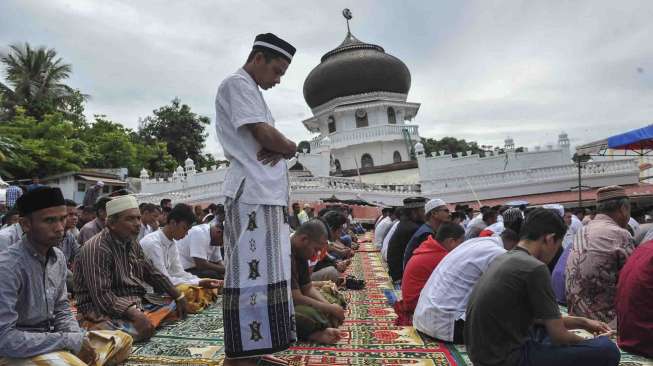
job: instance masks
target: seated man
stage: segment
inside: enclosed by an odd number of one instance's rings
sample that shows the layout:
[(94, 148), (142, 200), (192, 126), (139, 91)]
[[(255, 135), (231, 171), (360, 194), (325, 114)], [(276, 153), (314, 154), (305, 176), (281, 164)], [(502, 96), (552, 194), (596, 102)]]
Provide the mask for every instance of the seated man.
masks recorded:
[(197, 313), (216, 300), (216, 293), (210, 289), (219, 288), (220, 282), (213, 279), (201, 279), (194, 275), (185, 271), (180, 263), (179, 256), (174, 240), (180, 240), (184, 238), (195, 220), (195, 216), (191, 207), (184, 204), (177, 204), (167, 216), (167, 224), (161, 229), (147, 235), (139, 241), (145, 255), (160, 272), (166, 276), (177, 289), (185, 295), (189, 308), (187, 309), (189, 313)]
[(95, 204), (94, 208), (96, 213), (96, 217), (91, 221), (85, 224), (80, 230), (78, 238), (78, 243), (83, 246), (90, 238), (102, 231), (106, 224), (106, 219), (107, 215), (106, 210), (106, 205), (110, 198), (106, 197), (101, 197)]
[(159, 225), (158, 221), (160, 213), (157, 205), (149, 203), (145, 203), (139, 208), (141, 212), (141, 225), (139, 233), (137, 240), (140, 241), (145, 236), (159, 229)]
[(464, 344), (463, 333), (467, 303), (473, 287), (495, 257), (513, 248), (519, 240), (517, 232), (505, 228), (500, 237), (484, 237), (467, 240), (446, 255), (430, 276), (419, 296), (413, 317), (413, 326), (421, 332), (437, 339), (458, 344)]
[[(63, 237), (66, 218), (66, 209), (63, 196), (58, 188), (38, 187), (21, 196), (16, 203), (25, 235), (21, 241), (0, 254), (0, 335), (0, 364), (60, 365), (111, 364), (122, 363), (130, 355), (132, 340), (130, 336), (122, 332), (106, 332), (102, 334), (86, 332), (80, 328), (69, 307), (66, 285), (66, 260), (62, 252), (56, 247)], [(112, 351), (107, 353), (102, 352), (112, 344)], [(101, 347), (96, 351), (91, 344)]]
[(340, 338), (337, 328), (344, 320), (344, 300), (342, 305), (331, 303), (312, 284), (308, 267), (308, 260), (327, 244), (327, 232), (326, 225), (318, 219), (312, 219), (301, 225), (291, 238), (292, 268), (291, 285), (293, 301), (295, 308), (296, 329), (299, 340), (327, 344), (335, 344)]
[(603, 321), (616, 328), (615, 295), (617, 291), (617, 285), (619, 272), (625, 263), (635, 247), (633, 238), (627, 229), (630, 216), (630, 202), (623, 187), (617, 186), (602, 187), (597, 192), (596, 206), (597, 214), (593, 220), (580, 229), (573, 242), (565, 266), (565, 286), (566, 298), (570, 315), (575, 315)]
[(618, 322), (619, 346), (626, 351), (653, 358), (653, 240), (640, 245), (633, 253), (620, 272), (616, 298), (616, 310)]
[[(608, 325), (602, 322), (579, 317), (563, 317), (555, 300), (547, 264), (558, 252), (567, 228), (560, 216), (544, 208), (538, 208), (528, 214), (522, 228), (520, 241), (514, 249), (497, 257), (475, 285), (469, 299), (464, 329), (464, 339), (471, 361), (476, 365), (530, 366), (549, 365), (563, 366), (568, 365), (617, 366), (620, 359), (620, 353), (616, 345), (606, 335), (612, 333)], [(581, 328), (600, 336), (586, 340), (568, 330)]]
[(440, 224), (435, 237), (430, 236), (424, 241), (417, 248), (412, 254), (404, 270), (401, 290), (402, 292), (402, 299), (394, 304), (394, 308), (398, 316), (394, 325), (412, 325), (413, 313), (417, 304), (421, 291), (433, 271), (447, 254), (457, 247), (462, 242), (464, 235), (464, 230), (460, 225), (448, 222), (444, 222)]
[(224, 278), (225, 269), (220, 251), (220, 246), (222, 246), (222, 232), (218, 224), (201, 224), (193, 227), (189, 230), (186, 236), (176, 242), (180, 262), (185, 271), (201, 278), (220, 279)]
[(440, 199), (430, 199), (425, 206), (425, 221), (411, 237), (404, 251), (403, 256), (402, 268), (405, 270), (406, 267), (415, 250), (430, 236), (435, 234), (442, 223), (446, 222), (450, 222), (450, 212), (445, 202)]
[(74, 261), (79, 252), (80, 248), (73, 230), (74, 229), (78, 219), (76, 211), (76, 204), (73, 200), (66, 199), (65, 202), (67, 213), (66, 221), (64, 231), (64, 239), (59, 243), (58, 247), (63, 253), (66, 259), (67, 267), (68, 267), (66, 284), (69, 291), (72, 291), (73, 287), (73, 274), (71, 270)]
[[(151, 337), (155, 328), (164, 320), (170, 319), (174, 311), (181, 318), (185, 317), (187, 305), (184, 295), (175, 288), (167, 277), (154, 267), (150, 261), (146, 259), (141, 247), (136, 241), (140, 227), (140, 214), (136, 200), (132, 195), (124, 195), (112, 199), (106, 203), (107, 222), (105, 228), (82, 246), (74, 267), (74, 287), (81, 324), (88, 329), (116, 329), (123, 330), (133, 336), (136, 341), (146, 340)], [(156, 292), (168, 294), (175, 302), (157, 299), (157, 304), (153, 304), (146, 300), (146, 284), (152, 286)]]

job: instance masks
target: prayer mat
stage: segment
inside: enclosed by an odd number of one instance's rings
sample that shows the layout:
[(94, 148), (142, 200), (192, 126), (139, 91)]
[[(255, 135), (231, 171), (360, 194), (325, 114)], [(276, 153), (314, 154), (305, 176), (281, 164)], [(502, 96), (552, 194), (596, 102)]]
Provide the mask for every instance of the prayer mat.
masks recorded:
[[(401, 298), (401, 293), (392, 286), (384, 263), (378, 251), (364, 251), (367, 244), (363, 244), (355, 256), (347, 273), (365, 280), (367, 285), (363, 291), (345, 290), (343, 294), (347, 303), (346, 320), (339, 329), (343, 338), (333, 346), (308, 343), (296, 343), (290, 349), (274, 355), (286, 360), (293, 366), (366, 366), (374, 365), (415, 366), (472, 366), (464, 347), (438, 341), (420, 334), (412, 327), (392, 325), (396, 316), (389, 302)], [(148, 343), (134, 345), (134, 352), (126, 365), (202, 365), (215, 366), (222, 365), (224, 354), (224, 344), (222, 314), (222, 296), (218, 296), (218, 302), (210, 306), (202, 313), (189, 315), (186, 320), (163, 326)], [(653, 361), (622, 352), (621, 366), (653, 366)]]

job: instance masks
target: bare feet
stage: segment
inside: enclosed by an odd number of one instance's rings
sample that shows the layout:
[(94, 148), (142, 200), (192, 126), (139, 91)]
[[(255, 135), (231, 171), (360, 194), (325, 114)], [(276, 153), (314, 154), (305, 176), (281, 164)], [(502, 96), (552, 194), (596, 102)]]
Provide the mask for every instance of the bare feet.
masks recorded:
[(335, 344), (341, 338), (338, 330), (334, 328), (328, 328), (324, 330), (314, 333), (308, 338), (313, 342), (324, 344)]

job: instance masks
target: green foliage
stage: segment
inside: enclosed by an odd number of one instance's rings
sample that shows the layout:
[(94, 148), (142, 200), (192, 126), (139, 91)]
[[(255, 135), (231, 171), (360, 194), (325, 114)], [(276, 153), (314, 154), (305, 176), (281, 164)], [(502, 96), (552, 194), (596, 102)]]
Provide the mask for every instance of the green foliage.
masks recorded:
[(474, 155), (483, 151), (478, 145), (476, 141), (468, 142), (464, 139), (457, 139), (454, 137), (444, 137), (439, 140), (431, 138), (422, 138), (422, 143), (424, 146), (427, 157), (432, 152), (436, 152), (444, 150), (446, 154), (451, 154), (457, 152), (469, 151), (471, 150)]
[(0, 136), (10, 139), (17, 145), (17, 151), (12, 158), (2, 162), (1, 168), (14, 177), (28, 177), (36, 175), (46, 175), (78, 170), (86, 163), (85, 148), (85, 143), (75, 137), (75, 130), (72, 123), (64, 118), (62, 113), (46, 114), (42, 121), (38, 122), (34, 117), (27, 115), (25, 110), (19, 107), (13, 119), (0, 123)]
[(304, 149), (306, 149), (310, 154), (310, 142), (308, 141), (303, 140), (302, 142), (301, 140), (297, 146), (297, 152), (302, 153), (303, 153)]
[(4, 65), (7, 84), (0, 83), (0, 115), (4, 119), (10, 119), (16, 116), (16, 107), (22, 107), (25, 115), (33, 117), (38, 121), (42, 120), (48, 113), (61, 112), (65, 115), (80, 112), (79, 109), (86, 96), (62, 82), (69, 77), (72, 70), (72, 66), (63, 62), (54, 49), (48, 49), (41, 47), (34, 49), (27, 43), (22, 45), (16, 44), (10, 46), (10, 52), (5, 55), (0, 55), (0, 62)]
[(153, 111), (153, 116), (146, 117), (141, 123), (138, 134), (145, 142), (151, 143), (157, 141), (166, 142), (168, 152), (182, 167), (186, 158), (192, 158), (197, 168), (205, 168), (215, 164), (215, 159), (211, 156), (202, 152), (205, 146), (205, 140), (208, 135), (205, 131), (206, 126), (210, 124), (209, 118), (195, 114), (188, 105), (182, 103), (177, 97), (169, 104)]

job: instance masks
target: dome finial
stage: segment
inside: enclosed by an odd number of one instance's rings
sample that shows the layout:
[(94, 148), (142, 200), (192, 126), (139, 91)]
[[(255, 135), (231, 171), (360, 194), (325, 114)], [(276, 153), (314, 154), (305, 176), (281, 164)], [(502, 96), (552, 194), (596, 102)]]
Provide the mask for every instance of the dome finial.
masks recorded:
[(349, 20), (353, 19), (351, 18), (353, 17), (351, 12), (350, 9), (346, 8), (344, 10), (343, 8), (342, 14), (345, 18), (347, 23), (347, 26), (348, 34), (351, 34), (350, 29)]

